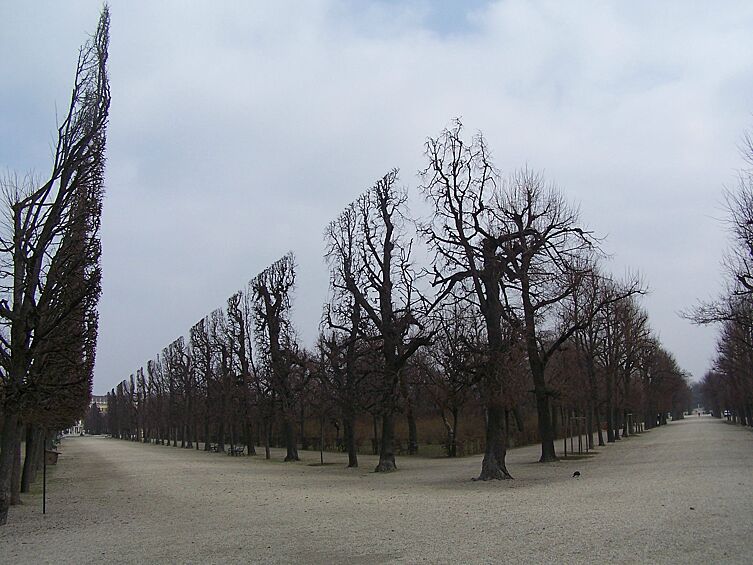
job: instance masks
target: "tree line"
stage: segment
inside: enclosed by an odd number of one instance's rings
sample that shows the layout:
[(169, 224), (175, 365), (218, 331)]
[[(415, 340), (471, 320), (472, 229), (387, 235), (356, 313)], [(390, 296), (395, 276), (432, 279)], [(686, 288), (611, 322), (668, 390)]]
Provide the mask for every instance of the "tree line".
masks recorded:
[(718, 325), (717, 350), (712, 368), (703, 377), (700, 387), (701, 397), (705, 407), (716, 417), (726, 417), (731, 421), (753, 427), (753, 137), (748, 132), (742, 145), (742, 155), (747, 165), (739, 172), (736, 186), (724, 192), (724, 201), (726, 212), (725, 222), (729, 232), (730, 240), (720, 269), (725, 290), (716, 300), (701, 304), (685, 315), (700, 325)]
[[(0, 438), (0, 526), (6, 523), (10, 504), (21, 503), (20, 493), (28, 491), (42, 460), (43, 452), (55, 432), (68, 427), (82, 417), (90, 400), (98, 325), (97, 306), (100, 294), (100, 244), (99, 235), (103, 190), (106, 136), (110, 99), (107, 65), (109, 37), (109, 12), (106, 5), (101, 14), (96, 32), (80, 50), (75, 71), (71, 99), (54, 141), (51, 170), (48, 177), (7, 175), (0, 179), (2, 222), (0, 226), (0, 411), (2, 430)], [(26, 444), (23, 466), (21, 450), (22, 441)]]
[(508, 445), (527, 428), (541, 444), (541, 462), (556, 461), (554, 441), (565, 433), (566, 418), (580, 417), (589, 446), (601, 445), (667, 422), (667, 413), (680, 419), (692, 400), (686, 376), (652, 331), (640, 299), (646, 290), (637, 275), (620, 280), (608, 274), (600, 240), (582, 223), (578, 209), (542, 174), (525, 168), (505, 177), (495, 168), (484, 135), (466, 136), (460, 119), (427, 141), (419, 190), (431, 211), (424, 219), (409, 216), (407, 188), (401, 184), (397, 168), (389, 171), (336, 216), (324, 229), (325, 259), (331, 275), (315, 347), (303, 348), (290, 319), (297, 264), (291, 252), (272, 264), (229, 298), (225, 307), (211, 312), (109, 393), (107, 415), (91, 414), (91, 423), (106, 419), (106, 428), (114, 437), (190, 448), (255, 454), (255, 446), (284, 446), (286, 461), (298, 460), (298, 446), (309, 447), (311, 422), (320, 422), (322, 448), (325, 424), (337, 430), (337, 447), (348, 452), (349, 466), (356, 466), (363, 434), (370, 434), (379, 472), (396, 470), (396, 451), (415, 453), (419, 447), (419, 423), (433, 419), (442, 421), (446, 453), (452, 457), (460, 453), (458, 429), (464, 417), (480, 430), (479, 449), (484, 452), (479, 480), (512, 478), (504, 462)]

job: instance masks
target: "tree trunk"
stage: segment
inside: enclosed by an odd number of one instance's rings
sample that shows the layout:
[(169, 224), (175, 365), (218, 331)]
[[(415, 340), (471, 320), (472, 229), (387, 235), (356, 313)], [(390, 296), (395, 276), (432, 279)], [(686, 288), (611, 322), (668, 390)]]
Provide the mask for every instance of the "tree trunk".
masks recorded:
[(247, 450), (249, 456), (256, 455), (256, 452), (254, 442), (254, 436), (251, 418), (247, 416), (245, 423), (245, 436), (246, 440)]
[(210, 436), (209, 429), (210, 431), (209, 420), (209, 415), (208, 406), (206, 406), (207, 412), (204, 419), (204, 451), (210, 451)]
[(305, 403), (301, 403), (300, 417), (299, 422), (300, 429), (299, 431), (299, 435), (301, 439), (302, 450), (306, 450), (309, 448), (307, 439), (305, 433)]
[(3, 426), (2, 435), (0, 438), (0, 526), (7, 524), (8, 513), (11, 502), (11, 480), (13, 469), (14, 457), (16, 446), (20, 441), (20, 437), (21, 427), (18, 414), (7, 410), (3, 418)]
[(387, 412), (382, 415), (382, 434), (379, 455), (379, 462), (375, 469), (375, 472), (391, 472), (396, 470), (394, 447), (394, 414)]
[(25, 454), (21, 482), (21, 493), (28, 493), (30, 489), (31, 484), (34, 480), (35, 471), (37, 459), (37, 447), (38, 443), (41, 439), (41, 428), (32, 424), (28, 424), (26, 428), (26, 439)]
[(503, 427), (504, 410), (497, 406), (489, 406), (487, 410), (486, 433), (486, 444), (481, 473), (477, 480), (500, 480), (513, 478), (507, 470), (505, 465), (506, 449), (505, 431)]
[(614, 410), (611, 399), (608, 397), (606, 407), (606, 415), (607, 437), (607, 442), (611, 443), (615, 442), (614, 427)]
[(286, 417), (284, 417), (284, 432), (286, 447), (286, 456), (284, 460), (285, 462), (292, 461), (298, 461), (300, 460), (297, 449), (294, 424)]
[(550, 396), (547, 389), (545, 388), (543, 372), (536, 380), (541, 381), (535, 387), (539, 431), (541, 438), (541, 456), (538, 462), (553, 462), (557, 460), (554, 444), (554, 432), (552, 422)]
[(357, 450), (354, 427), (355, 420), (352, 414), (347, 414), (343, 420), (344, 427), (344, 431), (347, 453), (348, 451), (348, 468), (357, 468), (358, 466)]
[(594, 448), (594, 409), (592, 403), (589, 401), (586, 406), (586, 417), (587, 439), (587, 445), (589, 450)]
[(220, 414), (220, 422), (218, 432), (217, 445), (218, 443), (218, 452), (225, 452), (225, 437), (224, 416)]
[(457, 406), (453, 406), (451, 411), (452, 417), (452, 426), (450, 431), (449, 440), (449, 457), (457, 457), (457, 441), (458, 433), (457, 433), (459, 414), (459, 410)]
[(11, 480), (11, 505), (17, 505), (21, 504), (21, 498), (20, 494), (21, 490), (21, 451), (20, 432), (19, 434), (19, 440), (14, 447), (13, 460), (13, 464)]

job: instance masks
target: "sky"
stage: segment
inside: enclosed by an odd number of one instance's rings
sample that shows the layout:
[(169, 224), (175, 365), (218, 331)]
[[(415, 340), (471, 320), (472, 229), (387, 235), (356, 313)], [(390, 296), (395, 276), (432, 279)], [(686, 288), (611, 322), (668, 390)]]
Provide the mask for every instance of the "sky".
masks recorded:
[[(332, 0), (289, 2), (172, 1), (111, 0), (110, 70), (112, 98), (107, 151), (106, 196), (102, 220), (103, 288), (94, 393), (102, 394), (130, 375), (274, 260), (292, 249), (299, 265), (293, 317), (304, 344), (313, 344), (328, 285), (322, 234), (325, 224), (392, 167), (399, 167), (401, 183), (415, 196), (410, 209), (418, 215), (423, 207), (417, 191), (425, 141), (461, 116), (469, 135), (482, 130), (503, 177), (524, 166), (542, 171), (580, 210), (583, 222), (604, 240), (609, 270), (618, 276), (637, 270), (651, 291), (643, 300), (655, 333), (695, 380), (708, 370), (715, 351), (715, 329), (695, 327), (677, 314), (721, 292), (720, 258), (726, 246), (722, 189), (734, 186), (738, 169), (745, 166), (738, 149), (745, 131), (753, 127), (753, 2), (595, 2)], [(101, 1), (30, 1), (0, 0), (0, 174), (49, 171), (55, 122), (68, 103), (78, 48), (96, 28)]]

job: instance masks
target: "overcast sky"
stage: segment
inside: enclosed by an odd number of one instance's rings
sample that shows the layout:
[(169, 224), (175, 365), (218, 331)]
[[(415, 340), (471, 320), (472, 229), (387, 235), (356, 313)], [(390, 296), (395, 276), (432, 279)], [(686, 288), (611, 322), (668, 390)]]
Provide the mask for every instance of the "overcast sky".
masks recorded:
[[(743, 164), (738, 148), (743, 132), (753, 125), (753, 2), (589, 2), (459, 1), (165, 2), (112, 0), (110, 58), (112, 105), (108, 135), (106, 197), (102, 226), (104, 280), (94, 393), (102, 394), (139, 367), (279, 256), (293, 249), (299, 265), (294, 318), (305, 343), (312, 343), (328, 287), (321, 232), (328, 221), (391, 167), (400, 167), (402, 184), (415, 191), (425, 137), (437, 135), (455, 116), (461, 116), (469, 133), (482, 129), (503, 175), (525, 165), (542, 171), (580, 208), (585, 223), (605, 237), (613, 273), (639, 270), (652, 292), (644, 301), (653, 327), (684, 368), (700, 379), (714, 354), (715, 330), (693, 327), (677, 312), (720, 291), (719, 260), (725, 245), (721, 190), (734, 184), (736, 172)], [(100, 1), (0, 1), (0, 171), (49, 171), (57, 107), (62, 113), (68, 102), (78, 47), (96, 27)]]

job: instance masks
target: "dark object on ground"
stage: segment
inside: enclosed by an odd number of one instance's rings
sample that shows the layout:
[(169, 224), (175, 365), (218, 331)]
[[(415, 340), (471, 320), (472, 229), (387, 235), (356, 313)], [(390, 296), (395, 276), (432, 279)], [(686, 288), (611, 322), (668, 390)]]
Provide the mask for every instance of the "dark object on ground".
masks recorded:
[(580, 476), (581, 475), (579, 471), (575, 471), (573, 474), (574, 479), (575, 478), (579, 478)]

